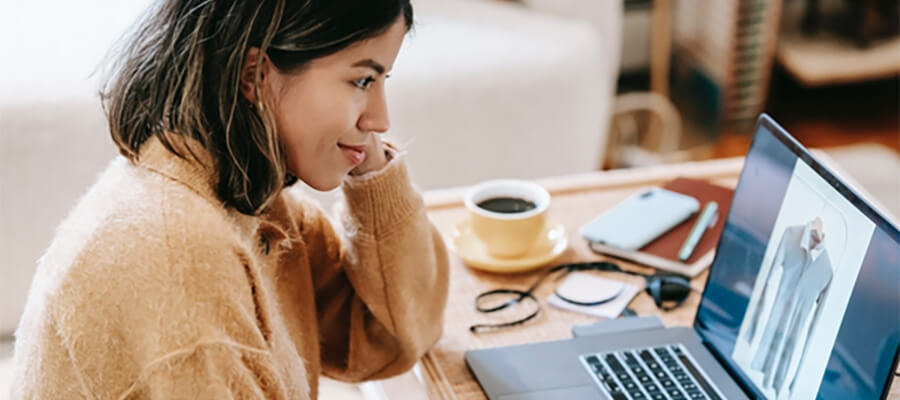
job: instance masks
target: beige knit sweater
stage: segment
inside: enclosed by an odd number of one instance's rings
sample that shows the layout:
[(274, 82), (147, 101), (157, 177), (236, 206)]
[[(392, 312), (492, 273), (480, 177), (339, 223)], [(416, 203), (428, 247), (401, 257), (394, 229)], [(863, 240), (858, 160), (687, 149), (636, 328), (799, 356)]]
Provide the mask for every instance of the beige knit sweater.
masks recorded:
[[(410, 184), (401, 155), (396, 155), (383, 170), (345, 180), (343, 188), (347, 201), (340, 236), (316, 206), (286, 190), (262, 217), (247, 216), (227, 208), (216, 198), (214, 169), (175, 157), (154, 138), (143, 146), (137, 166), (120, 157), (114, 161), (59, 227), (54, 240), (39, 264), (16, 337), (12, 397), (32, 399), (316, 399), (319, 373), (351, 382), (388, 377), (409, 369), (440, 336), (448, 282), (447, 254), (442, 239), (426, 217), (423, 201)], [(200, 151), (201, 160), (210, 165), (210, 154)]]

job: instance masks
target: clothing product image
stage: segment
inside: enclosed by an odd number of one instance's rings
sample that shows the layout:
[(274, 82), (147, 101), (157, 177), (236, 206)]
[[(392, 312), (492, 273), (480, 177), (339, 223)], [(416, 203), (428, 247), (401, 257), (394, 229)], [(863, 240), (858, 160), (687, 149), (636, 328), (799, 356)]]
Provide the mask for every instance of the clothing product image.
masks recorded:
[(198, 142), (184, 139), (198, 159), (177, 157), (154, 136), (143, 144), (135, 163), (120, 156), (113, 161), (58, 228), (54, 241), (41, 259), (17, 333), (13, 361), (12, 398), (85, 399), (189, 398), (194, 399), (315, 399), (320, 374), (350, 382), (390, 377), (411, 368), (441, 335), (448, 288), (448, 254), (439, 233), (428, 219), (423, 199), (410, 183), (403, 154), (397, 152), (382, 170), (344, 179), (341, 219), (333, 223), (316, 204), (294, 189), (286, 189), (258, 216), (242, 214), (219, 201), (213, 157)]
[[(801, 362), (805, 354), (807, 341), (821, 313), (821, 304), (833, 277), (833, 270), (824, 242), (824, 235), (820, 223), (813, 221), (805, 225), (792, 226), (785, 229), (772, 264), (762, 282), (763, 286), (759, 304), (751, 315), (746, 341), (751, 344), (756, 336), (762, 334), (758, 348), (750, 367), (763, 373), (762, 387), (774, 388), (778, 394), (783, 388), (792, 384), (798, 370), (790, 366)], [(772, 304), (765, 304), (766, 294), (778, 285)], [(760, 320), (764, 309), (771, 310), (766, 321)], [(780, 268), (781, 274), (777, 282), (772, 273)]]

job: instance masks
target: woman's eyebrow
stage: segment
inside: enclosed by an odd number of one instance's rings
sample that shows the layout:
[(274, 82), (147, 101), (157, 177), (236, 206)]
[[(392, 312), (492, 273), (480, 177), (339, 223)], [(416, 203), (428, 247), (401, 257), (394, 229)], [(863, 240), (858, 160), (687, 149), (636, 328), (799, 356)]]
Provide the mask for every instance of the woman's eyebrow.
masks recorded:
[(357, 62), (353, 64), (353, 67), (367, 67), (372, 69), (380, 75), (384, 74), (385, 70), (385, 67), (372, 59), (366, 59)]

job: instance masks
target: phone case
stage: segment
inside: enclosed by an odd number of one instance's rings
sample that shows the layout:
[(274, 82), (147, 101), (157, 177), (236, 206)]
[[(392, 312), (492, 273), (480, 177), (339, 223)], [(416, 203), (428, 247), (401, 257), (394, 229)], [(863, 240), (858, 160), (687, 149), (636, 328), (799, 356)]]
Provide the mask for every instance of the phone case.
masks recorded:
[(590, 242), (595, 242), (630, 251), (636, 251), (687, 219), (699, 210), (699, 202), (694, 198), (689, 196), (659, 188), (651, 188), (642, 191), (628, 198), (582, 227), (580, 231), (582, 237)]

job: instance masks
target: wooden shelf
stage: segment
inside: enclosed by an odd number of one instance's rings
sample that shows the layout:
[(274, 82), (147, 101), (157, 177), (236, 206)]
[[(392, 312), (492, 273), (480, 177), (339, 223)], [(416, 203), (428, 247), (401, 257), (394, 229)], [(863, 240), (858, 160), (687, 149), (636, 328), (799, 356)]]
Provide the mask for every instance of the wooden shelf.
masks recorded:
[(808, 37), (798, 32), (782, 32), (779, 38), (776, 59), (792, 75), (805, 86), (816, 86), (863, 81), (897, 76), (900, 72), (900, 37), (876, 44), (869, 48), (863, 49), (849, 41), (829, 34), (822, 34), (812, 37)]

